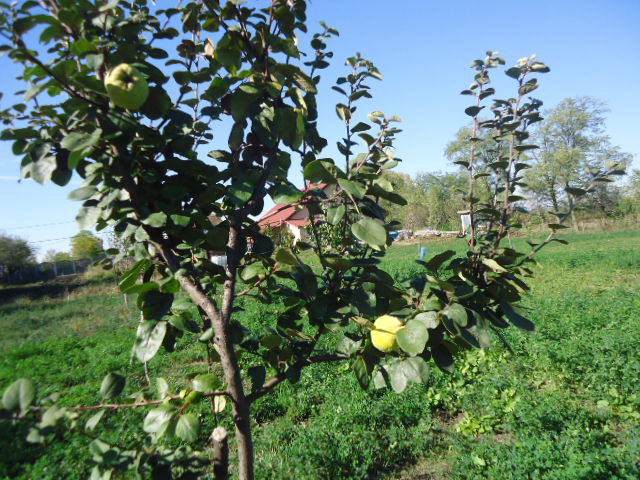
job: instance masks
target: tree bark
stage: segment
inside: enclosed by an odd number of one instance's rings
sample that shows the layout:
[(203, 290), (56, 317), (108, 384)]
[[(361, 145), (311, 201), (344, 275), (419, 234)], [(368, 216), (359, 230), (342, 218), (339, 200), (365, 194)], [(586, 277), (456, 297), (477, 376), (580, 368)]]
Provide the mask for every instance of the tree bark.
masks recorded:
[[(575, 214), (575, 203), (573, 198), (571, 194), (568, 194), (567, 197), (568, 197), (569, 207), (569, 211), (573, 228), (576, 232), (579, 231), (579, 227)], [(570, 185), (566, 184), (566, 188)]]
[(224, 284), (222, 307), (220, 314), (213, 318), (214, 330), (216, 334), (216, 342), (220, 355), (223, 369), (229, 392), (232, 398), (235, 424), (235, 432), (238, 454), (239, 480), (254, 480), (254, 458), (250, 419), (250, 404), (245, 395), (241, 377), (241, 373), (234, 347), (230, 337), (229, 327), (234, 305), (237, 269), (241, 257), (239, 249), (241, 238), (241, 220), (237, 219), (230, 228), (227, 246), (227, 265), (226, 269), (227, 279)]
[(555, 189), (552, 188), (550, 191), (550, 195), (554, 212), (559, 212), (559, 206)]
[[(240, 480), (254, 480), (253, 453), (253, 446), (250, 419), (250, 404), (247, 400), (243, 387), (241, 377), (241, 372), (237, 357), (230, 335), (229, 326), (234, 304), (237, 267), (240, 257), (238, 250), (239, 234), (237, 224), (230, 229), (229, 240), (227, 246), (228, 263), (227, 268), (227, 279), (224, 285), (222, 309), (218, 308), (215, 303), (195, 281), (187, 275), (179, 276), (179, 282), (195, 303), (200, 306), (211, 320), (215, 335), (215, 343), (218, 348), (222, 368), (227, 386), (227, 390), (232, 399), (238, 455), (239, 475)], [(161, 239), (156, 239), (152, 241), (159, 251), (172, 271), (176, 272), (180, 266), (179, 262), (170, 249)]]
[(202, 308), (212, 321), (212, 325), (215, 333), (215, 343), (218, 348), (221, 364), (227, 385), (227, 389), (232, 399), (235, 425), (235, 433), (238, 453), (239, 475), (239, 480), (253, 480), (254, 476), (253, 467), (253, 446), (250, 421), (250, 406), (245, 395), (241, 379), (240, 368), (233, 344), (231, 340), (228, 326), (233, 306), (232, 300), (234, 295), (236, 266), (232, 267), (233, 277), (229, 277), (225, 283), (223, 298), (223, 311), (218, 310), (210, 298), (186, 277), (180, 277), (180, 281), (183, 287), (195, 302)]

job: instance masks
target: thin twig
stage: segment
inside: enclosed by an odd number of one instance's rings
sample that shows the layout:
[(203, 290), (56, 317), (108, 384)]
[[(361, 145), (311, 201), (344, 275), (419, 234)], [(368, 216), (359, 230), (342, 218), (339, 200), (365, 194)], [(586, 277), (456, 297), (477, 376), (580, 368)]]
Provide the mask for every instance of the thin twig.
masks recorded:
[[(116, 403), (92, 405), (88, 406), (60, 407), (70, 411), (86, 411), (104, 409), (114, 410), (130, 408), (135, 408), (151, 406), (161, 404), (166, 400), (164, 399), (150, 401), (136, 402), (125, 404), (120, 404)], [(204, 393), (202, 398), (208, 398), (218, 396), (227, 396), (230, 394), (226, 391), (216, 391), (214, 392)], [(50, 407), (31, 407), (32, 410), (37, 411), (43, 411), (48, 409)], [(169, 395), (166, 397), (173, 399), (181, 399), (180, 395)]]

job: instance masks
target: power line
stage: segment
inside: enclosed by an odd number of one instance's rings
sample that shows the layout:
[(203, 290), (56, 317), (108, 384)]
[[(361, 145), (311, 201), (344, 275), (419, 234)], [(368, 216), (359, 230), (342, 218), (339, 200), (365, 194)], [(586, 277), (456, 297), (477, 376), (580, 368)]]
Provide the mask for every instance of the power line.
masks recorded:
[[(33, 240), (29, 240), (28, 243), (40, 243), (56, 241), (65, 240), (71, 239), (75, 237), (75, 235), (73, 236), (67, 237), (63, 237), (51, 239)], [(97, 233), (92, 233), (93, 236), (101, 236), (110, 235), (111, 232), (95, 232)]]
[(34, 225), (22, 226), (6, 228), (3, 227), (2, 230), (16, 230), (34, 228), (42, 227), (47, 226), (59, 225), (64, 224), (75, 223), (75, 220), (73, 221), (56, 222), (43, 224)]
[(29, 243), (40, 243), (57, 241), (70, 239), (74, 237), (62, 237), (60, 238), (51, 239), (37, 240), (33, 241), (29, 241)]

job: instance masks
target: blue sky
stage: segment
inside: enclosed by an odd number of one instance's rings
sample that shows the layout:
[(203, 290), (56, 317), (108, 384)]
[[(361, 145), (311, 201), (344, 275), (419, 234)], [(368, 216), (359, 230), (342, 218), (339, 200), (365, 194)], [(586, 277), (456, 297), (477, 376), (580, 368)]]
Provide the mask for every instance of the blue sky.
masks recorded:
[[(340, 97), (329, 88), (338, 76), (345, 72), (344, 59), (358, 51), (378, 65), (385, 81), (372, 83), (374, 98), (361, 103), (361, 116), (374, 109), (403, 117), (402, 131), (396, 143), (397, 155), (404, 160), (397, 170), (408, 173), (451, 169), (442, 153), (447, 143), (468, 119), (463, 111), (469, 99), (458, 94), (472, 81), (471, 60), (483, 57), (486, 50), (501, 51), (509, 66), (521, 57), (535, 53), (553, 70), (540, 79), (542, 87), (535, 93), (549, 108), (568, 96), (589, 95), (605, 101), (609, 107), (607, 130), (614, 144), (635, 155), (634, 168), (640, 168), (640, 140), (637, 117), (640, 107), (637, 91), (640, 74), (640, 2), (636, 0), (581, 0), (524, 2), (500, 1), (479, 3), (465, 0), (436, 2), (423, 0), (314, 0), (308, 8), (311, 32), (321, 19), (341, 32), (330, 44), (335, 53), (332, 66), (323, 72), (320, 99), (321, 134), (333, 145), (344, 133), (333, 110)], [(73, 219), (79, 206), (65, 197), (77, 184), (62, 188), (55, 185), (41, 186), (30, 180), (18, 183), (19, 161), (12, 154), (8, 143), (0, 142), (0, 231), (29, 239), (42, 255), (47, 249), (68, 250), (68, 238), (78, 231)], [(22, 88), (13, 79), (18, 72), (7, 57), (0, 57), (0, 68), (3, 73), (0, 89), (6, 95)], [(511, 94), (509, 79), (494, 75), (498, 96)], [(8, 95), (0, 101), (0, 108), (5, 108), (12, 98)], [(292, 176), (299, 184), (301, 176), (297, 173)], [(226, 138), (227, 132), (219, 132), (220, 138)], [(332, 146), (326, 153), (335, 154)]]

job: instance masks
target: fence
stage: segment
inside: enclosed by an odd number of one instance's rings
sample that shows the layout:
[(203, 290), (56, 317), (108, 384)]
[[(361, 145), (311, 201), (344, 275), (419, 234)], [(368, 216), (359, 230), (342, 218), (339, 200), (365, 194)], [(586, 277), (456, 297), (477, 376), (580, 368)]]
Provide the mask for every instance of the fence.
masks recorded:
[(9, 269), (0, 264), (0, 284), (19, 284), (30, 283), (49, 280), (62, 275), (67, 275), (84, 273), (97, 259), (81, 259), (77, 260), (73, 260), (54, 262), (47, 262), (33, 265), (29, 265), (16, 269)]

